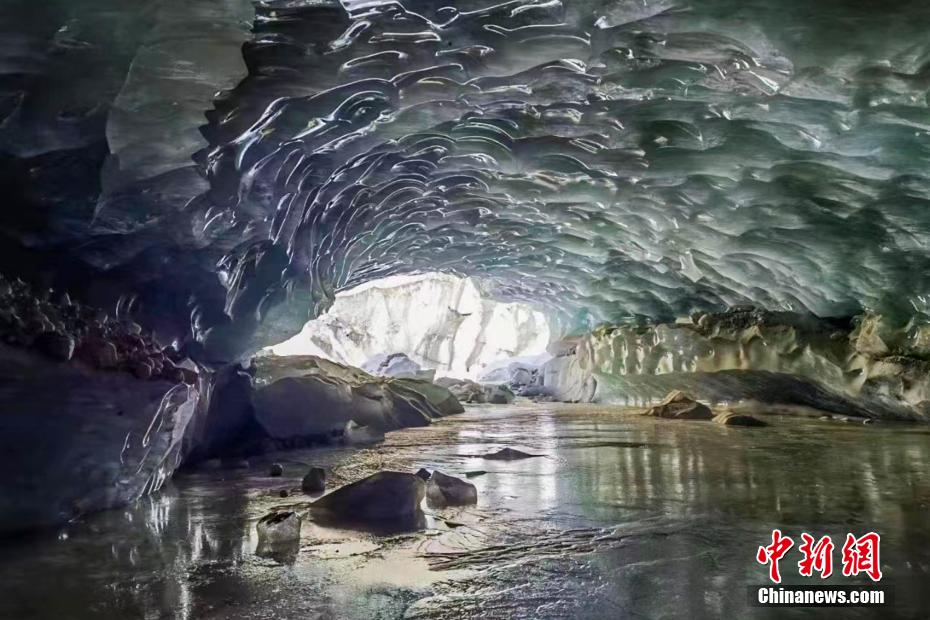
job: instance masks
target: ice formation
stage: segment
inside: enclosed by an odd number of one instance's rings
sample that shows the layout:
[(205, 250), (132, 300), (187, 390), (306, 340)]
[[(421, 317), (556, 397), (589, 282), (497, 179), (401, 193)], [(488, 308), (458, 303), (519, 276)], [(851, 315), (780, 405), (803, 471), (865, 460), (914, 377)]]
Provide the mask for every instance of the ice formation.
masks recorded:
[(423, 274), (414, 276), (396, 276), (380, 280), (337, 294), (334, 304), (325, 314), (307, 323), (298, 335), (269, 349), (276, 355), (313, 354), (372, 371), (366, 364), (396, 352), (403, 353), (423, 368), (436, 370), (436, 375), (477, 379), (496, 363), (510, 358), (543, 354), (551, 339), (556, 336), (542, 312), (524, 304), (496, 302), (482, 295), (475, 281), (446, 274)]
[[(873, 310), (901, 322), (927, 310), (930, 136), (927, 117), (928, 11), (916, 0), (876, 15), (866, 4), (705, 0), (695, 2), (538, 0), (439, 2), (274, 1), (250, 3), (162, 2), (154, 11), (123, 3), (9, 4), (1, 23), (13, 25), (0, 78), (5, 95), (0, 136), (11, 199), (31, 218), (4, 216), (4, 258), (100, 306), (131, 298), (137, 318), (206, 361), (227, 361), (288, 338), (332, 304), (336, 293), (383, 276), (432, 270), (479, 277), (495, 299), (544, 304), (576, 326), (674, 318), (742, 303), (831, 317)], [(74, 259), (50, 274), (49, 257)]]

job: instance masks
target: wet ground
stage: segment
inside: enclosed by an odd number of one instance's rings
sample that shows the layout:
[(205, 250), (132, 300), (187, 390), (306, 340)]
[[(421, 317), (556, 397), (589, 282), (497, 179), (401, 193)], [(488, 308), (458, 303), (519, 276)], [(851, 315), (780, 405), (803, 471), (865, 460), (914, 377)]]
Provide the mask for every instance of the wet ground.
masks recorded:
[[(0, 618), (564, 618), (929, 617), (930, 601), (930, 428), (895, 424), (864, 425), (772, 416), (768, 428), (729, 428), (710, 423), (644, 419), (614, 407), (527, 404), (474, 408), (429, 427), (391, 433), (384, 443), (364, 449), (334, 449), (293, 452), (251, 462), (250, 469), (202, 471), (177, 477), (167, 490), (126, 510), (100, 514), (53, 533), (0, 544)], [(415, 471), (422, 466), (454, 475), (486, 471), (469, 479), (478, 487), (479, 504), (466, 509), (429, 510), (425, 529), (408, 533), (341, 530), (305, 521), (299, 552), (277, 557), (258, 557), (255, 520), (274, 506), (307, 500), (299, 492), (299, 479), (310, 464), (327, 466), (335, 483), (349, 482), (381, 468)], [(802, 531), (842, 541), (846, 533), (880, 532), (883, 583), (894, 586), (894, 606), (878, 609), (765, 609), (748, 605), (747, 585), (766, 583), (766, 569), (754, 561), (757, 546), (768, 543), (775, 526), (798, 539)], [(509, 462), (480, 458), (503, 446), (545, 456)], [(794, 548), (781, 564), (785, 583), (815, 583), (798, 575)], [(866, 582), (837, 572), (826, 583), (842, 585)], [(272, 459), (285, 464), (284, 478), (266, 476)]]

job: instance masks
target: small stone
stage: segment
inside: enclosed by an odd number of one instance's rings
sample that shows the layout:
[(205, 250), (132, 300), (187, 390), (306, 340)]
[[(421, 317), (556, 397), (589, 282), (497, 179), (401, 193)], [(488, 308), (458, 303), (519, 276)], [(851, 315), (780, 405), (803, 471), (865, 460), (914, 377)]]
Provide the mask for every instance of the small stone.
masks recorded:
[(295, 511), (276, 511), (266, 515), (259, 520), (256, 526), (260, 545), (274, 545), (295, 543), (299, 540), (302, 519)]
[(679, 391), (673, 391), (659, 404), (644, 411), (642, 415), (667, 419), (686, 420), (713, 420), (714, 415), (710, 408)]
[(465, 472), (466, 479), (467, 478), (471, 478), (481, 476), (486, 474), (487, 472), (483, 470), (474, 470), (476, 471), (471, 471)]
[(495, 404), (509, 404), (513, 402), (515, 398), (515, 396), (508, 386), (504, 385), (495, 386), (486, 388), (486, 398), (488, 403)]
[(54, 332), (42, 332), (34, 339), (34, 345), (43, 353), (55, 359), (62, 361), (67, 361), (72, 358), (75, 348), (75, 344), (73, 339), (66, 335)]
[(867, 419), (863, 419), (862, 424), (867, 425), (874, 424), (875, 420), (870, 418), (865, 418)]
[(302, 480), (301, 487), (304, 493), (311, 494), (322, 493), (325, 489), (325, 484), (326, 474), (324, 469), (319, 467), (311, 467)]
[(152, 367), (145, 363), (141, 362), (133, 362), (130, 366), (130, 370), (135, 377), (139, 379), (146, 380), (151, 378), (153, 374)]
[(540, 457), (541, 455), (530, 454), (517, 450), (509, 448), (505, 448), (496, 452), (485, 455), (484, 458), (490, 460), (516, 460), (528, 458)]
[(288, 490), (284, 489), (283, 489), (279, 491), (279, 497), (283, 498), (287, 498), (289, 495), (289, 494)]
[(769, 425), (767, 423), (752, 416), (743, 414), (739, 414), (731, 412), (725, 412), (715, 417), (713, 422), (726, 426), (759, 427), (764, 427)]
[(431, 474), (427, 469), (423, 468), (422, 468), (417, 471), (415, 475), (425, 481), (429, 480), (431, 476)]
[(427, 484), (426, 495), (428, 504), (433, 507), (456, 506), (473, 504), (477, 503), (477, 490), (474, 485), (458, 478), (446, 475), (438, 471), (434, 471)]
[(269, 475), (272, 477), (279, 477), (283, 475), (284, 471), (283, 466), (279, 463), (273, 463), (270, 468)]
[(823, 415), (818, 418), (818, 419), (824, 421), (829, 421), (833, 420), (833, 416), (829, 415)]

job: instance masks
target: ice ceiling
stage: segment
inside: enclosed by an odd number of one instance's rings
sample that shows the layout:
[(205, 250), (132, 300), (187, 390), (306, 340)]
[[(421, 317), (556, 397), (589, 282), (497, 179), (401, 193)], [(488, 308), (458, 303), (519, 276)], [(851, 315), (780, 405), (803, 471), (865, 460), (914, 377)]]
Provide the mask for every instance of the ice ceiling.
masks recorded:
[(579, 322), (660, 320), (741, 303), (839, 316), (870, 309), (901, 317), (924, 312), (930, 281), (930, 113), (930, 6), (924, 2), (703, 0), (448, 2), (302, 1), (250, 3), (242, 1), (10, 3), (2, 8), (0, 145), (6, 153), (3, 185), (21, 207), (3, 214), (4, 264), (30, 265), (38, 276), (80, 288), (91, 298), (123, 295), (125, 306), (216, 359), (282, 340), (330, 304), (335, 292), (386, 275), (437, 270), (481, 277), (496, 298), (534, 302)]

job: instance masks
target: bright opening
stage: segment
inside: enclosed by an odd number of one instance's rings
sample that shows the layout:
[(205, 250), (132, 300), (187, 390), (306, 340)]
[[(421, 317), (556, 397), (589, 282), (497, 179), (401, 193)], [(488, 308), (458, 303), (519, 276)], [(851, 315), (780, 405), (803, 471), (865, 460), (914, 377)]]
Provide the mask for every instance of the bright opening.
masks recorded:
[(393, 276), (370, 282), (337, 294), (334, 304), (326, 314), (308, 322), (300, 333), (288, 340), (267, 349), (273, 355), (318, 355), (338, 362), (371, 370), (381, 364), (392, 354), (402, 353), (425, 370), (435, 370), (435, 375), (478, 380), (495, 380), (495, 370), (501, 370), (515, 362), (537, 365), (547, 358), (546, 347), (550, 340), (550, 324), (543, 313), (523, 303), (504, 303), (482, 297), (476, 280), (440, 273), (428, 273), (416, 275)]

